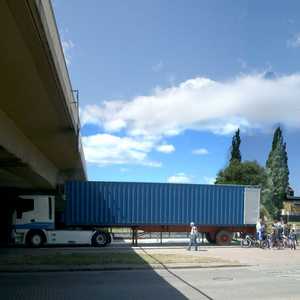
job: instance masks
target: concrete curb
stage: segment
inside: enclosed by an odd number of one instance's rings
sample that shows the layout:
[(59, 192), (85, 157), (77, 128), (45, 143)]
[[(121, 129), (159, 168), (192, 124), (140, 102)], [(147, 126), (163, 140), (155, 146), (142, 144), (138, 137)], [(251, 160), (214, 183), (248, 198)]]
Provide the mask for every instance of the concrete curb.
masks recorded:
[(211, 264), (201, 265), (197, 264), (191, 265), (168, 265), (152, 264), (150, 265), (126, 265), (122, 266), (118, 265), (113, 265), (107, 266), (103, 265), (81, 266), (42, 266), (14, 267), (8, 267), (0, 266), (0, 273), (16, 273), (49, 272), (69, 272), (92, 271), (117, 271), (140, 270), (153, 270), (160, 269), (158, 270), (169, 269), (197, 269), (220, 268), (229, 268), (246, 267), (250, 267), (253, 265), (239, 264)]

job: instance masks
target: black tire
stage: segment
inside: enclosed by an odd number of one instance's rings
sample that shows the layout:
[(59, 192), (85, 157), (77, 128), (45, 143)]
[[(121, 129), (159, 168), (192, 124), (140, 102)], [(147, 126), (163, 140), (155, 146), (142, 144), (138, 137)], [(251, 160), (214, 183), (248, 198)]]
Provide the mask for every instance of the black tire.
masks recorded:
[(105, 247), (107, 245), (108, 241), (108, 237), (106, 232), (101, 232), (99, 231), (95, 233), (94, 234), (92, 237), (92, 241), (91, 241), (93, 246), (96, 247)]
[(217, 243), (216, 242), (216, 237), (215, 233), (210, 233), (209, 232), (205, 233), (206, 240), (210, 243), (213, 244)]
[(263, 240), (261, 243), (261, 248), (264, 249), (269, 247), (268, 241), (267, 240)]
[(106, 233), (107, 243), (108, 246), (111, 242), (112, 241), (111, 236), (108, 232), (104, 232)]
[(261, 241), (257, 240), (255, 242), (254, 240), (254, 245), (253, 246), (257, 248), (261, 247), (260, 246), (260, 242)]
[(26, 238), (26, 245), (29, 247), (38, 248), (43, 246), (46, 241), (46, 238), (43, 232), (39, 230), (28, 231)]
[(216, 241), (217, 245), (225, 246), (230, 245), (230, 244), (232, 240), (233, 233), (225, 230), (222, 230), (218, 232), (216, 236)]
[(245, 238), (241, 240), (241, 247), (248, 248), (251, 246), (251, 241), (249, 239)]

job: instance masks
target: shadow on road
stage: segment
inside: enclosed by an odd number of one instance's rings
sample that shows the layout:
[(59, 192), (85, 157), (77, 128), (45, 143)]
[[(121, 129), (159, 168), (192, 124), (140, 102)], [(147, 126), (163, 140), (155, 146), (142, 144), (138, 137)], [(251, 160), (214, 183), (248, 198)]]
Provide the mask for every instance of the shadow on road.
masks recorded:
[[(1, 249), (0, 254), (0, 264), (8, 263), (21, 268), (26, 264), (33, 264), (36, 268), (41, 263), (39, 272), (28, 272), (0, 273), (0, 294), (2, 299), (28, 299), (32, 300), (37, 299), (102, 299), (171, 299), (178, 300), (189, 299), (158, 274), (155, 270), (151, 269), (147, 262), (132, 249), (124, 253), (119, 253), (117, 257), (112, 253), (106, 253), (96, 248), (90, 248), (98, 252), (89, 252), (87, 248), (82, 248), (80, 254), (78, 254), (78, 248), (54, 248), (49, 248), (35, 249), (21, 248), (15, 249), (11, 248)], [(92, 271), (62, 272), (42, 272), (44, 265), (50, 266), (56, 264), (72, 267), (70, 257), (71, 255), (75, 263), (89, 267), (91, 263), (100, 262), (106, 265), (109, 270), (109, 264), (122, 264), (122, 255), (126, 257), (126, 263), (142, 266), (149, 266), (146, 270), (141, 270), (137, 269), (131, 270)], [(103, 255), (107, 257), (103, 261)], [(65, 265), (62, 259), (65, 258)]]

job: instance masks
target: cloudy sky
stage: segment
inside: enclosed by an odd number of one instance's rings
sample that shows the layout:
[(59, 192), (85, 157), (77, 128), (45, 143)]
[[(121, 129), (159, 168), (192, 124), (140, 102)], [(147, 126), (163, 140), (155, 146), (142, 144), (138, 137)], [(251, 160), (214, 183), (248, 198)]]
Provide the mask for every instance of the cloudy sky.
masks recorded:
[(300, 194), (300, 161), (298, 157), (300, 152), (300, 56), (300, 1), (232, 1), (228, 0), (186, 1), (172, 0), (134, 1), (90, 1), (88, 6), (84, 0), (55, 0), (53, 4), (73, 87), (80, 90), (80, 105), (83, 142), (90, 180), (107, 180), (200, 183), (212, 183), (219, 169), (225, 166), (228, 159), (232, 134), (239, 127), (242, 133), (242, 157), (246, 160), (256, 160), (264, 165), (270, 148), (274, 127), (280, 124), (283, 129), (288, 150), (292, 185)]

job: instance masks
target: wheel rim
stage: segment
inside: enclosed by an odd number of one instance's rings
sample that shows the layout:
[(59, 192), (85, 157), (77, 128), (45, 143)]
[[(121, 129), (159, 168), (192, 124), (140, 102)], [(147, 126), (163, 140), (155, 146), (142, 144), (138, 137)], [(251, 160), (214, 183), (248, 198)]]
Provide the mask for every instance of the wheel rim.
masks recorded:
[(33, 245), (38, 246), (41, 244), (42, 240), (40, 236), (41, 235), (33, 235), (33, 236), (31, 240)]
[(245, 247), (249, 247), (250, 243), (249, 240), (245, 239), (246, 240), (242, 240), (242, 246)]
[(97, 244), (101, 245), (105, 244), (105, 237), (101, 234), (99, 234), (97, 235), (95, 240)]
[(225, 235), (221, 236), (222, 243), (223, 242), (228, 242), (229, 237), (226, 235)]

